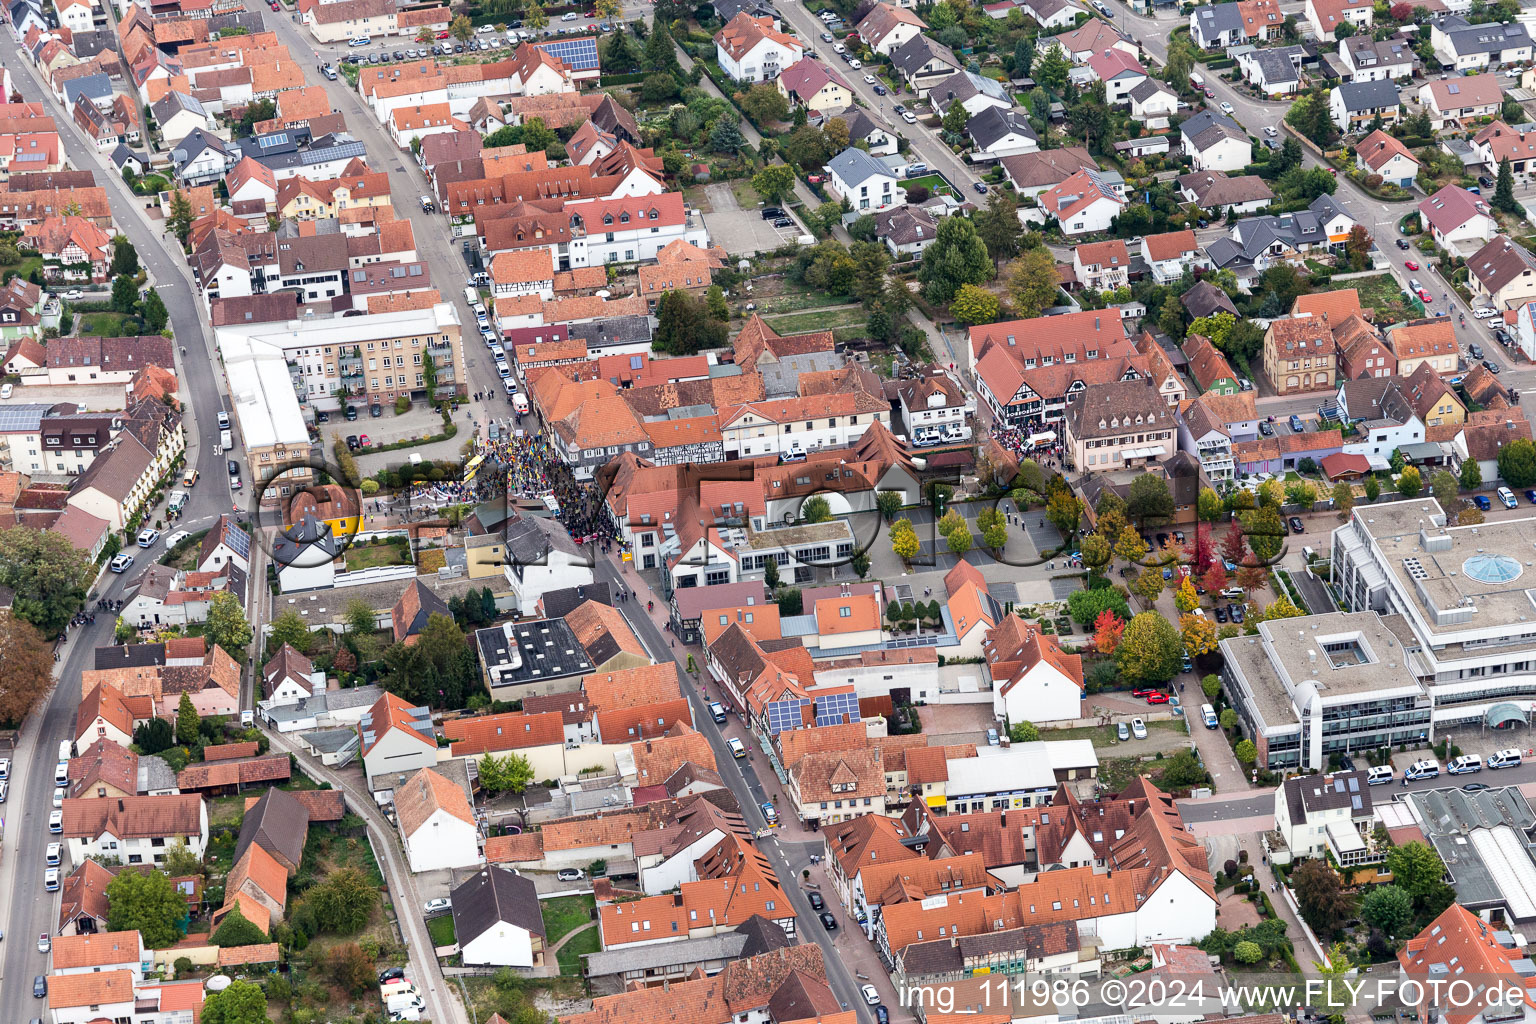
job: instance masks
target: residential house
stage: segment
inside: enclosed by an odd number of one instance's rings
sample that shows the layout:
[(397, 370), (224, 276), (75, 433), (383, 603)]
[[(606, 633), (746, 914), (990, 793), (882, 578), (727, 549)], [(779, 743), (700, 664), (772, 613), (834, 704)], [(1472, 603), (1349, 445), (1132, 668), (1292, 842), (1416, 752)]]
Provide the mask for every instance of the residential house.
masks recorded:
[(871, 155), (884, 156), (894, 155), (897, 151), (898, 145), (896, 137), (890, 130), (879, 124), (859, 107), (851, 107), (840, 114), (836, 115), (836, 119), (843, 121), (848, 127), (850, 143), (865, 142)]
[(1381, 176), (1385, 182), (1407, 189), (1413, 184), (1421, 164), (1401, 141), (1381, 129), (1377, 129), (1363, 139), (1354, 151), (1357, 161), (1371, 173)]
[(1374, 19), (1374, 10), (1371, 0), (1307, 0), (1304, 9), (1305, 18), (1310, 22), (1315, 38), (1331, 43), (1337, 39), (1335, 32), (1340, 25), (1348, 22), (1357, 30), (1371, 27)]
[(1152, 274), (1153, 279), (1157, 284), (1168, 285), (1180, 280), (1186, 272), (1204, 265), (1202, 250), (1192, 230), (1184, 230), (1144, 236), (1140, 245), (1140, 255)]
[(1222, 114), (1207, 110), (1198, 113), (1181, 123), (1180, 133), (1183, 152), (1190, 157), (1194, 171), (1216, 170), (1229, 171), (1245, 168), (1252, 160), (1251, 143), (1246, 133), (1236, 122)]
[(886, 787), (880, 752), (871, 746), (846, 750), (809, 753), (787, 766), (788, 782), (785, 788), (790, 807), (801, 822), (812, 828), (825, 824), (834, 824), (857, 816), (885, 814)]
[(1398, 358), (1377, 329), (1357, 313), (1350, 313), (1342, 320), (1333, 324), (1332, 331), (1337, 350), (1338, 364), (1337, 378), (1340, 382), (1367, 377), (1376, 378), (1394, 376), (1398, 371)]
[(1300, 64), (1308, 57), (1306, 50), (1300, 46), (1279, 47), (1247, 50), (1238, 56), (1238, 65), (1244, 80), (1255, 86), (1266, 97), (1276, 99), (1292, 95), (1299, 91), (1301, 80)]
[[(1402, 977), (1419, 985), (1421, 997), (1406, 1008), (1413, 1020), (1428, 1021), (1435, 1011), (1426, 994), (1437, 980), (1460, 970), (1488, 979), (1486, 993), (1462, 1005), (1439, 1013), (1450, 1024), (1492, 1024), (1510, 1011), (1492, 1001), (1491, 992), (1501, 991), (1518, 992), (1524, 990), (1524, 952), (1511, 932), (1493, 925), (1457, 900), (1404, 945), (1397, 955)], [(1501, 824), (1476, 831), (1494, 841), (1501, 834), (1508, 834), (1509, 825)], [(1481, 856), (1475, 863), (1487, 864)]]
[(292, 705), (324, 690), (324, 673), (316, 670), (310, 660), (285, 642), (277, 654), (263, 666), (261, 679), (264, 705)]
[(1457, 371), (1459, 351), (1453, 326), (1446, 318), (1427, 318), (1396, 325), (1388, 330), (1387, 339), (1396, 358), (1397, 374), (1404, 377), (1412, 376), (1422, 364), (1428, 364), (1435, 373), (1448, 375)]
[(916, 378), (903, 379), (896, 387), (897, 399), (908, 437), (912, 438), (921, 433), (969, 432), (965, 422), (967, 401), (964, 391), (942, 370), (932, 368)]
[(1025, 153), (1017, 156), (1003, 158), (1001, 162), (1007, 177), (1022, 198), (1036, 197), (1065, 181), (1079, 170), (1099, 170), (1098, 165), (1083, 147), (1063, 147), (1056, 149)]
[(1128, 250), (1122, 240), (1115, 239), (1106, 242), (1086, 243), (1076, 246), (1073, 251), (1073, 271), (1079, 286), (1097, 291), (1111, 291), (1118, 288), (1128, 286), (1131, 260)]
[(855, 210), (872, 212), (905, 203), (905, 190), (900, 187), (898, 178), (884, 165), (862, 150), (850, 147), (827, 163), (830, 189), (838, 198), (846, 198)]
[(887, 3), (880, 2), (875, 4), (856, 26), (859, 37), (879, 55), (888, 57), (897, 48), (928, 29), (928, 25), (910, 10)]
[(1499, 78), (1491, 75), (1476, 75), (1431, 81), (1420, 87), (1418, 97), (1422, 109), (1429, 114), (1434, 131), (1463, 127), (1480, 118), (1497, 116), (1503, 103), (1503, 88)]
[(1353, 82), (1380, 80), (1400, 81), (1413, 78), (1414, 53), (1408, 42), (1402, 39), (1377, 40), (1366, 34), (1357, 34), (1339, 41), (1338, 53)]
[(464, 790), (458, 785), (431, 768), (422, 768), (404, 782), (394, 787), (395, 810), (412, 872), (472, 867), (484, 862), (480, 849), (480, 837), (474, 814)]
[(970, 354), (980, 393), (999, 420), (1022, 426), (1031, 422), (1059, 423), (1068, 404), (1087, 388), (1114, 381), (1143, 377), (1145, 363), (1126, 337), (1121, 319), (1096, 310), (1063, 315), (977, 326), (970, 329)]
[(1140, 56), (1139, 46), (1106, 21), (1095, 18), (1086, 21), (1081, 27), (1041, 41), (1041, 50), (1053, 44), (1062, 49), (1072, 62), (1083, 65), (1093, 56), (1111, 49), (1119, 50), (1132, 57)]
[(973, 143), (973, 159), (997, 159), (1038, 150), (1038, 137), (1027, 115), (1018, 110), (989, 105), (967, 121), (966, 130)]
[(1226, 211), (1231, 210), (1240, 216), (1257, 212), (1267, 207), (1276, 198), (1267, 183), (1256, 175), (1232, 177), (1221, 171), (1209, 170), (1182, 175), (1177, 180), (1183, 198), (1215, 216), (1225, 216)]
[(1154, 382), (1148, 378), (1107, 383), (1086, 391), (1066, 408), (1063, 444), (1068, 466), (1087, 472), (1138, 468), (1171, 456), (1177, 449), (1177, 434), (1173, 411), (1167, 405)]
[(1259, 437), (1259, 418), (1253, 392), (1223, 394), (1210, 392), (1180, 404), (1177, 415), (1179, 449), (1198, 458), (1203, 475), (1214, 481), (1233, 480), (1237, 474), (1233, 453), (1233, 445)]
[(1212, 392), (1227, 395), (1237, 394), (1240, 389), (1238, 379), (1223, 355), (1206, 337), (1196, 334), (1186, 336), (1182, 349), (1187, 359), (1189, 372), (1195, 380), (1201, 394)]
[(1377, 466), (1400, 447), (1424, 442), (1425, 436), (1425, 422), (1415, 411), (1410, 390), (1400, 378), (1364, 378), (1354, 381), (1345, 381), (1339, 385), (1336, 398), (1341, 417), (1347, 422), (1355, 425), (1357, 430), (1346, 449), (1347, 454), (1373, 457)]
[(937, 225), (932, 216), (923, 208), (909, 205), (884, 209), (875, 214), (876, 226), (876, 237), (882, 240), (897, 260), (918, 258), (936, 236)]
[(854, 105), (852, 90), (839, 74), (823, 63), (807, 57), (784, 69), (776, 79), (776, 87), (792, 105), (803, 106), (809, 110), (829, 114), (839, 112)]
[(1536, 257), (1518, 243), (1499, 233), (1467, 260), (1470, 277), (1469, 282), (1474, 300), (1501, 310), (1513, 308), (1536, 297)]
[(1418, 204), (1418, 210), (1436, 245), (1453, 253), (1470, 253), (1483, 246), (1497, 234), (1498, 226), (1487, 203), (1482, 198), (1453, 183), (1446, 185)]
[(747, 83), (773, 81), (782, 70), (799, 62), (804, 56), (804, 47), (796, 38), (779, 30), (777, 22), (773, 17), (753, 17), (741, 11), (715, 35), (717, 59), (722, 69), (733, 81)]
[(1527, 173), (1536, 168), (1536, 131), (1528, 125), (1512, 128), (1500, 120), (1495, 120), (1477, 132), (1472, 139), (1472, 150), (1490, 174), (1496, 173), (1504, 161), (1508, 160), (1514, 173)]
[[(1152, 131), (1160, 131), (1168, 127), (1172, 116), (1178, 112), (1180, 100), (1173, 90), (1148, 76), (1125, 95), (1129, 102), (1131, 117)], [(1168, 152), (1168, 141), (1166, 136), (1156, 135), (1116, 143), (1116, 147), (1124, 145), (1148, 151)]]
[(532, 881), (512, 870), (494, 865), (488, 865), (455, 886), (450, 894), (455, 936), (464, 964), (476, 966), (531, 968), (543, 963), (545, 956), (545, 932), (537, 889)]
[(1442, 66), (1464, 71), (1531, 62), (1534, 45), (1528, 27), (1521, 21), (1511, 21), (1506, 23), (1470, 24), (1466, 19), (1456, 15), (1446, 15), (1430, 22), (1430, 44)]
[(1273, 321), (1265, 335), (1263, 354), (1264, 370), (1279, 394), (1331, 389), (1335, 386), (1336, 346), (1326, 317), (1288, 317)]
[[(1085, 169), (1076, 172), (1056, 186), (1047, 189), (1038, 196), (1037, 203), (1045, 213), (1056, 219), (1064, 235), (1071, 236), (1107, 230), (1126, 204), (1121, 192), (1101, 172)], [(1040, 154), (1025, 154), (1026, 157)]]
[(1176, 407), (1188, 397), (1188, 388), (1184, 378), (1174, 366), (1171, 358), (1150, 331), (1145, 329), (1135, 342), (1136, 350), (1145, 359), (1151, 379), (1158, 384), (1158, 389), (1169, 406)]
[(1120, 49), (1110, 48), (1089, 58), (1087, 64), (1095, 79), (1104, 83), (1107, 103), (1117, 105), (1127, 102), (1132, 91), (1141, 84), (1149, 80), (1146, 70), (1135, 57)]
[(919, 99), (926, 99), (931, 88), (965, 66), (965, 62), (956, 56), (953, 51), (923, 34), (918, 34), (893, 50), (890, 56), (893, 67)]
[(100, 284), (106, 281), (112, 250), (111, 236), (85, 217), (65, 215), (49, 215), (40, 222), (26, 225), (19, 244), (26, 248), (36, 250), (43, 259), (44, 278), (51, 282), (89, 282)]
[(1220, 3), (1197, 6), (1189, 15), (1190, 36), (1197, 45), (1206, 50), (1223, 50), (1247, 41), (1243, 19), (1236, 3)]
[(370, 787), (375, 786), (375, 781), (393, 775), (403, 779), (407, 774), (436, 764), (438, 746), (429, 708), (412, 706), (394, 694), (385, 693), (365, 715), (357, 726), (364, 769)]
[(983, 657), (992, 679), (994, 717), (1009, 724), (1025, 721), (1040, 722), (1071, 721), (1082, 717), (1085, 692), (1081, 655), (1065, 653), (1055, 636), (1041, 633), (1037, 627), (1017, 615), (1009, 614), (987, 634)]
[(124, 864), (158, 865), (168, 851), (184, 844), (188, 851), (199, 857), (206, 851), (208, 836), (207, 807), (199, 795), (181, 794), (153, 796), (65, 798), (62, 803), (63, 837), (68, 847), (70, 860), (75, 863), (98, 856)]
[(1345, 82), (1331, 90), (1329, 96), (1329, 109), (1334, 122), (1342, 132), (1351, 133), (1372, 125), (1393, 125), (1401, 118), (1401, 107), (1396, 85), (1389, 79), (1374, 79), (1362, 82)]
[(1067, 0), (1019, 0), (1017, 6), (1043, 30), (1048, 32), (1074, 26), (1078, 15), (1086, 12)]

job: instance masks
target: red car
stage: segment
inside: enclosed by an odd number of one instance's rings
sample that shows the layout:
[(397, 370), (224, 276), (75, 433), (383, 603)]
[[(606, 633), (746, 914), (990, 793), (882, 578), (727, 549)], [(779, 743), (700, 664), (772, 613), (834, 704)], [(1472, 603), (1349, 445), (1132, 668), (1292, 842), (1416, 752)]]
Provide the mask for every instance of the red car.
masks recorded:
[(1208, 98), (1214, 98), (1215, 94), (1211, 89), (1205, 89), (1205, 96)]
[(1432, 301), (1432, 295), (1427, 290), (1420, 288), (1417, 293), (1419, 297), (1423, 302), (1428, 303)]
[(362, 434), (359, 438), (359, 444), (361, 448), (367, 448), (371, 447), (371, 441), (368, 435)]
[(1420, 270), (1420, 266), (1414, 261), (1405, 261), (1405, 267), (1410, 271), (1416, 271)]
[(435, 38), (439, 40), (446, 39), (450, 37), (450, 32), (446, 30), (436, 33)]
[(1147, 704), (1154, 705), (1165, 704), (1169, 702), (1169, 695), (1159, 692), (1154, 692), (1146, 697)]
[(1133, 697), (1140, 698), (1144, 698), (1159, 692), (1155, 690), (1148, 688), (1133, 690), (1131, 694)]
[(272, 11), (281, 11), (281, 5), (275, 0), (272, 1), (269, 6)]
[(809, 175), (806, 180), (811, 184), (820, 184), (825, 180), (823, 175)]

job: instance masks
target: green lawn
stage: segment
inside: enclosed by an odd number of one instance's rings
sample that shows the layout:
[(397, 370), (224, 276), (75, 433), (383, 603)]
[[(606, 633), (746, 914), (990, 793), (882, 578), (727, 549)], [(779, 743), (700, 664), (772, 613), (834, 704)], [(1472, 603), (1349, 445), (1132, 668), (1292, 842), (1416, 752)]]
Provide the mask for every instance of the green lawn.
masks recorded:
[(782, 334), (803, 333), (834, 328), (861, 325), (867, 322), (868, 314), (860, 304), (810, 313), (803, 313), (764, 317), (774, 329)]
[(946, 184), (943, 178), (938, 175), (926, 175), (921, 177), (904, 180), (901, 184), (903, 188), (910, 189), (915, 186), (922, 186), (928, 188), (931, 194), (952, 194), (953, 190)]
[(546, 933), (546, 943), (552, 946), (568, 933), (592, 920), (591, 913), (595, 905), (594, 896), (587, 894), (539, 901)]
[(1381, 316), (1388, 315), (1388, 311), (1397, 310), (1407, 312), (1407, 303), (1402, 297), (1401, 288), (1390, 274), (1383, 274), (1338, 283), (1342, 287), (1354, 287), (1358, 292), (1362, 308), (1369, 310), (1377, 310)]
[(367, 568), (405, 564), (409, 562), (408, 554), (402, 555), (400, 547), (390, 544), (368, 545), (361, 547), (351, 547), (345, 552), (347, 571), (355, 571)]
[(453, 945), (456, 941), (453, 916), (450, 912), (427, 920), (428, 931), (434, 946), (441, 947)]
[(600, 949), (599, 930), (595, 925), (570, 939), (556, 954), (562, 975), (581, 975), (583, 964), (582, 955), (596, 952)]
[(81, 315), (78, 321), (78, 334), (84, 336), (119, 337), (136, 336), (140, 328), (140, 323), (137, 318), (126, 314), (110, 312), (95, 312)]
[[(1054, 740), (1087, 739), (1092, 741), (1095, 747), (1106, 748), (1117, 743), (1117, 725), (1109, 725), (1060, 730), (1044, 730), (1041, 736)], [(1148, 740), (1160, 739), (1155, 735), (1158, 730), (1174, 731), (1180, 736), (1188, 735), (1182, 719), (1166, 720), (1146, 721), (1145, 724), (1149, 731)]]

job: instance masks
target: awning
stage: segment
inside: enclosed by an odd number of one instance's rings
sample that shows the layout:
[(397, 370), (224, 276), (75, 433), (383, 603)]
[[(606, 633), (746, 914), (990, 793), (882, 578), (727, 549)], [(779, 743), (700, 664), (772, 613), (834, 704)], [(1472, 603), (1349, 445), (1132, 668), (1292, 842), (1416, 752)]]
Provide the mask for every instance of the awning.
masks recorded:
[(1529, 715), (1513, 702), (1503, 702), (1494, 705), (1488, 709), (1484, 716), (1484, 724), (1489, 727), (1497, 728), (1518, 720), (1525, 724), (1529, 725)]

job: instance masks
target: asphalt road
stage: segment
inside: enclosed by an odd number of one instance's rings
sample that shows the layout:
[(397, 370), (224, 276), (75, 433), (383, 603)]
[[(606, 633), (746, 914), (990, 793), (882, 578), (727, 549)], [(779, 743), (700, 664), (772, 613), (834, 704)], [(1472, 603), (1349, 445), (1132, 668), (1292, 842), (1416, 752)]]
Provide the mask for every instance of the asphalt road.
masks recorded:
[[(46, 832), (58, 743), (73, 736), (80, 673), (92, 667), (95, 646), (112, 644), (113, 616), (102, 614), (94, 625), (72, 632), (60, 668), (60, 683), (28, 721), (12, 761), (9, 801), (0, 807), (0, 832), (3, 836), (3, 860), (0, 864), (0, 916), (10, 937), (0, 954), (4, 983), (0, 985), (0, 1020), (19, 1021), (47, 1015), (44, 1003), (31, 997), (31, 978), (47, 971), (48, 957), (36, 950), (37, 935), (57, 930), (57, 895), (42, 891), (44, 849), (52, 837)], [(175, 335), (187, 348), (178, 370), (189, 449), (188, 461), (200, 471), (201, 481), (191, 492), (187, 513), (177, 528), (199, 530), (233, 505), (222, 454), (214, 443), (201, 443), (205, 434), (213, 441), (214, 430), (200, 431), (198, 415), (212, 427), (220, 404), (219, 374), (211, 360), (189, 280), (141, 213), (142, 200), (132, 196), (117, 175), (100, 160), (93, 145), (87, 147), (70, 117), (43, 87), (30, 61), (23, 58), (10, 31), (0, 32), (0, 61), (13, 72), (14, 87), (28, 102), (44, 101), (60, 128), (60, 135), (70, 167), (96, 170), (98, 183), (105, 186), (118, 231), (130, 238), (167, 308)], [(126, 586), (154, 557), (159, 548), (140, 559), (127, 576), (106, 575), (88, 604), (101, 597), (120, 597)]]
[[(809, 865), (809, 843), (781, 843), (774, 837), (757, 842), (756, 849), (768, 859), (796, 913), (800, 941), (813, 941), (822, 947), (830, 986), (844, 1008), (854, 1010), (864, 1022), (874, 1022), (874, 1014), (860, 996), (859, 986), (841, 959), (832, 936), (823, 928), (798, 882), (801, 869)], [(743, 816), (754, 830), (767, 827), (759, 806), (768, 798), (753, 769), (733, 759), (723, 734), (700, 695), (698, 685), (685, 685), (696, 726), (709, 740), (722, 777), (741, 806)], [(673, 662), (687, 678), (685, 662), (647, 614), (630, 615), (628, 610), (639, 607), (637, 602), (617, 606), (657, 663)], [(601, 556), (594, 558), (596, 581), (643, 590), (644, 584), (632, 575), (623, 577), (610, 559)]]

